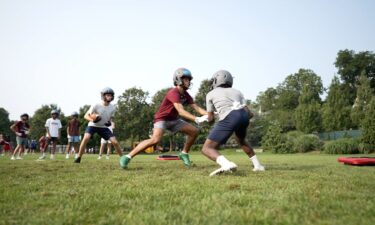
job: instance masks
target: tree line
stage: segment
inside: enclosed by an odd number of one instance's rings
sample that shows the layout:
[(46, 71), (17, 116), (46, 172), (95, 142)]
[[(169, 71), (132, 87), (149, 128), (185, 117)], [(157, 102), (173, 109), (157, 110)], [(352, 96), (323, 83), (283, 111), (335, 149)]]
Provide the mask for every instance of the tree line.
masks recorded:
[[(338, 52), (334, 64), (337, 69), (337, 74), (333, 78), (328, 88), (323, 87), (321, 77), (312, 70), (301, 68), (295, 73), (289, 75), (275, 87), (270, 87), (259, 94), (254, 102), (248, 100), (249, 107), (255, 114), (248, 132), (248, 139), (252, 145), (259, 146), (270, 127), (277, 125), (280, 132), (298, 131), (307, 134), (317, 132), (356, 129), (365, 129), (365, 136), (368, 135), (368, 139), (375, 140), (374, 134), (368, 131), (374, 128), (374, 114), (373, 110), (375, 103), (374, 95), (375, 81), (375, 54), (370, 51), (357, 52), (345, 49)], [(132, 87), (124, 91), (119, 97), (116, 103), (117, 111), (114, 120), (116, 127), (114, 131), (123, 146), (130, 146), (135, 142), (148, 138), (152, 130), (153, 116), (170, 87), (163, 88), (152, 96), (142, 88)], [(30, 120), (31, 129), (30, 138), (37, 139), (45, 133), (44, 125), (52, 109), (62, 110), (56, 104), (42, 106), (36, 110)], [(184, 136), (168, 134), (162, 139), (161, 146), (168, 148), (181, 148)], [(5, 108), (0, 108), (0, 133), (10, 135), (11, 139), (15, 138), (8, 128), (13, 121), (9, 121), (9, 115)], [(205, 108), (205, 96), (210, 90), (210, 80), (203, 80), (195, 97), (196, 103)], [(90, 105), (85, 105), (79, 108), (79, 119), (81, 123), (81, 129), (82, 135), (87, 124), (83, 117)], [(61, 112), (60, 119), (63, 125), (61, 143), (66, 143), (66, 126), (69, 116)], [(206, 124), (201, 127), (201, 131), (196, 144), (203, 143), (208, 134), (210, 127)], [(89, 145), (98, 145), (100, 140), (94, 138)], [(327, 95), (322, 99), (323, 94)]]

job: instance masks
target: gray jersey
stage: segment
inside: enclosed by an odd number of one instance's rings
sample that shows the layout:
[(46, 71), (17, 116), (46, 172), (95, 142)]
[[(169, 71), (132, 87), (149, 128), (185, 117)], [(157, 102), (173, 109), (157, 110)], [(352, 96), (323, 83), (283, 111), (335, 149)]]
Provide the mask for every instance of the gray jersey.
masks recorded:
[(236, 110), (244, 107), (246, 103), (246, 101), (241, 92), (233, 88), (225, 88), (219, 87), (212, 90), (207, 94), (206, 98), (206, 102), (207, 112), (212, 112), (217, 111), (219, 115), (219, 120), (223, 120), (232, 110)]
[(101, 120), (99, 122), (95, 123), (91, 121), (89, 122), (88, 126), (101, 127), (106, 127), (104, 124), (110, 121), (111, 121), (111, 119), (114, 115), (116, 110), (114, 105), (109, 104), (108, 106), (104, 106), (103, 103), (97, 103), (99, 104), (92, 105), (88, 111), (88, 113), (95, 113), (101, 116)]

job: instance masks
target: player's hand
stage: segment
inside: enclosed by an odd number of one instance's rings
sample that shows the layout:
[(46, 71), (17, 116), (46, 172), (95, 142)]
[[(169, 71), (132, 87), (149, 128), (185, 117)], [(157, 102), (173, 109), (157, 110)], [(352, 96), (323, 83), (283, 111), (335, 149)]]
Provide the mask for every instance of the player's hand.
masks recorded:
[(208, 122), (208, 115), (203, 115), (205, 116), (197, 117), (196, 116), (195, 121), (198, 125), (204, 122)]
[(99, 122), (101, 120), (101, 116), (98, 115), (93, 121), (95, 123)]
[(111, 122), (109, 121), (104, 124), (104, 125), (108, 127), (112, 126), (111, 125)]
[(21, 137), (22, 135), (23, 134), (19, 132), (15, 132), (16, 135)]

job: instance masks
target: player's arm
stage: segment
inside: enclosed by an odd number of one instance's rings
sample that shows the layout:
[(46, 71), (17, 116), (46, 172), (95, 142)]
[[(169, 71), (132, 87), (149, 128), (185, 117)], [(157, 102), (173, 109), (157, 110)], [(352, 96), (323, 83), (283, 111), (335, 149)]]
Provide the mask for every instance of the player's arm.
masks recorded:
[(196, 116), (193, 115), (184, 109), (183, 105), (180, 103), (173, 103), (174, 106), (180, 116), (186, 119), (193, 121), (195, 121)]
[(207, 119), (209, 123), (214, 122), (215, 119), (214, 112), (207, 112), (208, 118)]
[(203, 116), (203, 115), (207, 115), (207, 111), (198, 106), (198, 105), (194, 103), (189, 105), (198, 113)]
[(244, 109), (248, 114), (249, 115), (249, 119), (251, 119), (254, 115), (246, 105), (244, 108)]
[(10, 128), (17, 136), (21, 136), (22, 135), (18, 130), (16, 124), (17, 126), (17, 122), (13, 124)]
[(16, 133), (17, 132), (16, 127), (16, 123), (14, 123), (14, 124), (10, 126), (10, 129), (14, 132)]
[(50, 138), (51, 136), (49, 130), (49, 128), (47, 126), (46, 129), (47, 137)]

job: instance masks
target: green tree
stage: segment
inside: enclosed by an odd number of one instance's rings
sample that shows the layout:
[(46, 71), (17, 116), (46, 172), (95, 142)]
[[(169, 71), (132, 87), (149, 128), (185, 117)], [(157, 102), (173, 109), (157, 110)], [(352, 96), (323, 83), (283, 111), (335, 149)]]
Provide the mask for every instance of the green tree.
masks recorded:
[(207, 93), (211, 90), (211, 81), (209, 79), (205, 79), (204, 81), (203, 79), (198, 90), (198, 92), (195, 97), (195, 103), (204, 109), (206, 109), (206, 97)]
[(347, 90), (349, 96), (349, 100), (350, 104), (354, 103), (356, 96), (356, 84), (358, 79), (362, 72), (370, 79), (371, 88), (375, 88), (375, 54), (370, 51), (365, 51), (356, 53), (352, 50), (344, 49), (346, 50), (340, 50), (337, 55), (335, 63), (334, 63), (342, 80), (344, 85)]
[(365, 109), (370, 102), (373, 95), (373, 91), (370, 85), (370, 81), (364, 73), (359, 77), (357, 88), (357, 95), (355, 101), (351, 110), (351, 118), (355, 127), (362, 127), (362, 122), (365, 117)]
[(4, 108), (0, 108), (0, 134), (9, 135), (11, 133), (10, 129), (11, 123), (9, 119), (9, 113)]
[(320, 103), (320, 99), (319, 94), (310, 89), (309, 85), (305, 85), (303, 89), (302, 93), (299, 97), (299, 104), (297, 108), (296, 107), (295, 117), (297, 130), (301, 131), (305, 133), (310, 133), (314, 131), (318, 131), (321, 130), (321, 126)]
[(309, 98), (319, 103), (321, 102), (320, 96), (323, 92), (323, 85), (320, 77), (311, 70), (307, 69), (300, 69), (297, 73), (287, 76), (284, 81), (275, 88), (269, 88), (257, 97), (257, 102), (259, 103), (262, 114), (270, 121), (278, 121), (281, 127), (284, 132), (296, 129), (295, 112), (299, 104), (299, 99), (303, 91), (304, 86), (309, 86)]
[(339, 77), (335, 76), (332, 81), (329, 88), (327, 98), (325, 103), (322, 108), (322, 116), (323, 126), (326, 131), (332, 131), (348, 129), (351, 127), (351, 121), (350, 116), (351, 106), (349, 100), (348, 94), (343, 87), (340, 82)]
[(370, 102), (366, 107), (365, 114), (365, 118), (362, 125), (363, 127), (363, 139), (364, 143), (371, 145), (373, 147), (375, 147), (375, 102), (375, 97), (373, 96), (371, 101)]
[(151, 131), (152, 126), (152, 112), (147, 100), (149, 98), (149, 94), (141, 89), (134, 87), (124, 91), (124, 92), (119, 98), (117, 105), (118, 109), (115, 118), (116, 128), (119, 139), (130, 139), (131, 142), (135, 141), (139, 141), (143, 139), (148, 138)]

